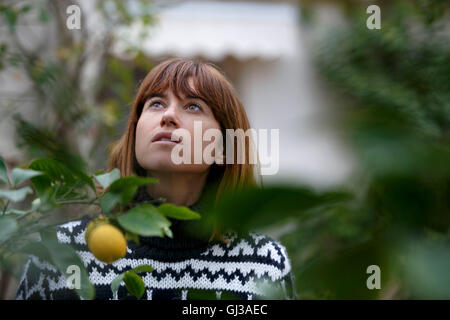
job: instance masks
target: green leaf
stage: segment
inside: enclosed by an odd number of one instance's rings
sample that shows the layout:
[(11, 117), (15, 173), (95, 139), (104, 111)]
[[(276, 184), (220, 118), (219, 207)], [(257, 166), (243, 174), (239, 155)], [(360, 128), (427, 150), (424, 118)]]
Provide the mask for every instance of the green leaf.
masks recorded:
[(434, 242), (419, 241), (411, 236), (399, 241), (400, 245), (396, 245), (394, 253), (396, 257), (403, 257), (396, 259), (401, 271), (405, 282), (408, 286), (414, 295), (420, 299), (448, 299), (450, 296), (450, 280), (448, 276), (448, 271), (450, 267), (450, 255), (448, 246), (438, 241)]
[(136, 273), (130, 271), (124, 274), (123, 280), (125, 283), (126, 289), (138, 299), (140, 299), (143, 295), (145, 291), (145, 284), (141, 277), (136, 274)]
[(53, 189), (51, 185), (51, 180), (49, 176), (47, 175), (39, 175), (41, 176), (37, 176), (30, 179), (31, 183), (36, 191), (37, 195), (42, 198), (46, 195), (51, 194), (53, 193)]
[(65, 182), (68, 184), (73, 184), (77, 181), (73, 174), (65, 165), (58, 161), (53, 159), (47, 158), (41, 158), (43, 159), (38, 159), (32, 162), (29, 167), (34, 170), (44, 172), (50, 179), (53, 182), (59, 181), (60, 182)]
[(163, 229), (163, 233), (170, 238), (173, 238), (173, 234), (170, 228), (168, 227), (164, 227)]
[(148, 265), (140, 265), (128, 271), (122, 273), (115, 277), (111, 283), (111, 289), (113, 293), (113, 297), (117, 300), (117, 294), (120, 284), (124, 278), (125, 274), (130, 273), (128, 272), (139, 273), (147, 272), (151, 272), (155, 269), (152, 266)]
[(1, 218), (0, 216), (0, 243), (1, 243), (5, 240), (16, 231), (17, 231), (18, 227), (17, 223), (15, 219), (10, 217), (6, 217), (2, 216)]
[(44, 174), (41, 172), (29, 169), (15, 168), (14, 168), (11, 173), (12, 178), (14, 186), (16, 186), (22, 182), (33, 177)]
[(120, 179), (120, 170), (116, 168), (114, 168), (114, 169), (107, 173), (95, 176), (96, 179), (104, 189), (108, 188), (113, 182), (119, 179)]
[(107, 193), (103, 195), (100, 201), (100, 205), (103, 213), (109, 213), (115, 206), (120, 200), (120, 194), (113, 193), (111, 192), (107, 192)]
[(113, 293), (113, 296), (116, 300), (117, 298), (117, 292), (126, 272), (124, 272), (115, 277), (111, 283), (111, 289)]
[(78, 181), (73, 187), (69, 187), (63, 184), (64, 185), (59, 185), (55, 192), (54, 196), (57, 201), (66, 200), (76, 199), (78, 200), (83, 199), (87, 199), (89, 195), (85, 192), (81, 192), (73, 191), (84, 182)]
[(31, 178), (30, 180), (37, 193), (39, 197), (33, 201), (32, 206), (32, 210), (38, 210), (41, 212), (47, 212), (53, 209), (56, 205), (55, 201), (54, 192), (55, 191), (51, 185), (51, 179), (46, 174)]
[(200, 219), (201, 217), (199, 213), (195, 212), (184, 206), (177, 206), (173, 204), (167, 203), (163, 203), (165, 204), (161, 204), (158, 208), (158, 211), (167, 217), (169, 217), (182, 220), (187, 220)]
[(0, 158), (0, 180), (4, 182), (9, 184), (8, 174), (7, 173), (7, 169), (5, 164), (2, 158)]
[(80, 168), (70, 165), (72, 166), (68, 166), (69, 170), (71, 170), (74, 174), (76, 176), (76, 180), (79, 181), (81, 180), (82, 181), (88, 185), (94, 192), (96, 192), (96, 188), (93, 179), (82, 170)]
[(163, 237), (164, 235), (163, 229), (170, 226), (171, 222), (158, 212), (154, 205), (148, 204), (137, 206), (131, 209), (117, 218), (120, 225), (126, 230), (137, 234), (143, 236), (158, 236)]
[(33, 255), (42, 259), (50, 263), (52, 263), (51, 255), (47, 247), (46, 247), (40, 242), (30, 242), (24, 246), (19, 249), (19, 252), (29, 255)]
[(45, 241), (49, 240), (52, 241), (57, 241), (57, 230), (53, 227), (48, 227), (48, 228), (41, 230), (40, 233), (41, 239)]
[(128, 204), (132, 199), (136, 192), (139, 186), (151, 184), (158, 183), (158, 180), (154, 178), (146, 178), (134, 176), (125, 177), (115, 180), (110, 186), (110, 192), (120, 194), (120, 204), (124, 205)]
[(260, 189), (256, 188), (250, 188), (244, 189), (237, 193), (225, 193), (221, 198), (215, 209), (213, 214), (205, 215), (211, 217), (216, 220), (219, 225), (238, 231), (245, 231), (251, 229), (271, 226), (286, 221), (292, 217), (299, 220), (310, 217), (309, 213), (314, 209), (332, 205), (347, 201), (352, 197), (348, 192), (315, 192), (308, 188), (284, 186), (272, 186)]
[(27, 195), (28, 194), (32, 194), (33, 192), (31, 188), (27, 186), (17, 190), (0, 190), (0, 197), (4, 197), (13, 202), (18, 202), (24, 200)]
[(123, 272), (117, 276), (115, 277), (113, 281), (111, 281), (111, 289), (113, 293), (114, 298), (118, 299), (117, 298), (117, 292), (119, 289), (120, 284), (122, 281), (125, 275), (126, 274), (130, 272), (138, 273), (147, 272), (151, 272), (155, 269), (150, 265), (146, 264), (142, 264), (128, 271)]
[(144, 185), (153, 184), (158, 183), (158, 180), (154, 178), (148, 178), (133, 176), (127, 176), (129, 177), (125, 177), (118, 179), (111, 184), (111, 186), (110, 190), (114, 192), (119, 192), (128, 187), (134, 186), (138, 187)]
[(96, 191), (95, 185), (92, 179), (80, 169), (73, 166), (66, 165), (59, 161), (54, 159), (48, 158), (42, 158), (34, 161), (30, 164), (30, 168), (39, 171), (44, 172), (49, 178), (51, 182), (60, 182), (64, 183), (67, 187), (71, 187), (80, 180), (89, 185), (94, 192)]
[[(137, 190), (139, 186), (158, 182), (153, 178), (145, 178), (133, 176), (128, 177), (120, 178), (116, 180), (110, 184), (110, 190), (101, 197), (100, 204), (103, 212), (108, 213), (118, 204), (126, 205), (130, 202)], [(103, 183), (110, 183), (112, 180), (110, 176), (109, 178), (103, 179)], [(113, 173), (113, 177), (118, 173)], [(110, 171), (113, 172), (114, 170)]]
[(89, 279), (88, 273), (81, 259), (76, 252), (71, 246), (67, 244), (63, 244), (53, 240), (47, 239), (43, 239), (42, 243), (48, 250), (50, 254), (53, 265), (59, 270), (62, 274), (67, 275), (66, 271), (69, 266), (74, 265), (78, 266), (80, 269), (80, 289), (73, 289), (84, 299), (93, 299), (95, 294), (95, 290), (92, 284)]

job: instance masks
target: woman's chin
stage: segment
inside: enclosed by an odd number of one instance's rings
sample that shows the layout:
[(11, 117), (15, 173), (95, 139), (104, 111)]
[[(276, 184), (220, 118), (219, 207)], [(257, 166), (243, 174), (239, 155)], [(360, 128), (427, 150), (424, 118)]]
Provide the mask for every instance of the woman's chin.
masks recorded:
[(146, 170), (158, 172), (171, 172), (196, 173), (200, 174), (206, 172), (210, 166), (206, 164), (186, 164), (182, 163), (178, 164), (173, 163), (170, 158), (168, 159), (155, 159), (143, 166)]

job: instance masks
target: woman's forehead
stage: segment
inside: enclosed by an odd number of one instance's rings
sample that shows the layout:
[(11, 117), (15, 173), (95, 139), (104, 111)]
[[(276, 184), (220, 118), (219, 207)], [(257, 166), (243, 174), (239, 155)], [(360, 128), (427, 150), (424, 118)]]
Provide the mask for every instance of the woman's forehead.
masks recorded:
[(167, 98), (171, 93), (179, 99), (183, 100), (187, 98), (201, 98), (202, 94), (197, 88), (198, 83), (191, 77), (177, 84), (175, 81), (166, 81), (162, 84), (154, 88), (149, 89), (148, 98), (157, 97)]

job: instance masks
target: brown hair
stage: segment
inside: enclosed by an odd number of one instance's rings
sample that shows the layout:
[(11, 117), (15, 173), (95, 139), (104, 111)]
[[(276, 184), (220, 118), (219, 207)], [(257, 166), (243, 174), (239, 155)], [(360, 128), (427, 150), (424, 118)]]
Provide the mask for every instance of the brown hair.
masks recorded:
[[(164, 61), (155, 66), (146, 76), (141, 84), (130, 112), (127, 127), (122, 137), (112, 145), (109, 161), (109, 169), (118, 168), (123, 176), (137, 175), (146, 177), (146, 171), (138, 164), (135, 154), (135, 136), (136, 126), (146, 100), (156, 93), (163, 93), (168, 87), (178, 99), (181, 93), (186, 96), (197, 96), (204, 100), (211, 109), (216, 119), (219, 123), (224, 137), (226, 136), (226, 129), (242, 129), (246, 131), (250, 126), (245, 110), (234, 88), (219, 68), (212, 63), (180, 58), (173, 58)], [(254, 164), (246, 162), (238, 165), (236, 160), (231, 164), (226, 163), (222, 166), (212, 164), (204, 190), (214, 188), (216, 204), (223, 191), (235, 191), (248, 186), (256, 186), (254, 171)], [(215, 226), (210, 241), (215, 238), (224, 241), (223, 236), (218, 226)], [(241, 146), (245, 152), (246, 159), (249, 159), (250, 152), (249, 145), (244, 141), (245, 146)], [(238, 144), (243, 142), (238, 139), (234, 147), (234, 154), (236, 158)], [(193, 80), (193, 91), (188, 82), (189, 77)]]

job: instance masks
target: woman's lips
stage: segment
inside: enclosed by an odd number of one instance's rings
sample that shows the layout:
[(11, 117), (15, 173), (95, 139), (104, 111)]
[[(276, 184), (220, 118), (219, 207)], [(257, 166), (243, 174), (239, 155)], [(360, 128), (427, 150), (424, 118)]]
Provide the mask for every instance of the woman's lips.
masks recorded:
[(164, 144), (171, 145), (179, 143), (182, 141), (182, 137), (179, 137), (173, 134), (173, 132), (169, 132), (165, 131), (167, 132), (160, 132), (155, 135), (152, 140), (152, 143)]
[(159, 140), (157, 141), (151, 142), (154, 144), (171, 145), (175, 145), (179, 143), (179, 142), (172, 141), (166, 140)]
[(160, 137), (162, 138), (157, 138), (159, 139), (152, 142), (153, 143), (164, 145), (175, 145), (181, 142), (182, 141), (181, 137), (177, 142), (176, 140), (174, 141), (167, 137)]

